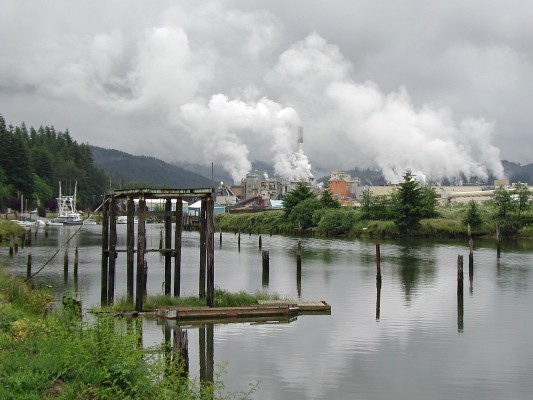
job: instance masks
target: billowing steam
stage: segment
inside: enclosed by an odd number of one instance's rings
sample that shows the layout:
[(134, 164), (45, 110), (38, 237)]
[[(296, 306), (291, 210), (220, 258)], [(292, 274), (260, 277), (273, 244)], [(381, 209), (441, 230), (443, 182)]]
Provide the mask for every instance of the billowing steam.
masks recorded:
[(313, 151), (309, 152), (311, 159), (317, 159), (333, 168), (351, 166), (382, 168), (386, 180), (400, 182), (404, 170), (409, 168), (421, 179), (429, 178), (436, 179), (447, 177), (452, 178), (464, 174), (467, 178), (476, 177), (486, 179), (489, 171), (498, 177), (504, 176), (499, 151), (489, 143), (494, 126), (481, 119), (471, 119), (455, 122), (449, 110), (428, 105), (414, 106), (405, 88), (389, 94), (383, 94), (373, 82), (356, 83), (350, 78), (351, 66), (344, 58), (337, 47), (328, 43), (317, 34), (312, 34), (305, 39), (295, 44), (281, 55), (277, 66), (269, 76), (269, 82), (284, 90), (281, 97), (295, 106), (306, 126), (306, 143), (313, 142)]
[(252, 101), (230, 100), (224, 95), (218, 94), (213, 96), (206, 105), (198, 102), (185, 104), (180, 109), (180, 114), (177, 121), (189, 131), (193, 142), (197, 147), (202, 148), (204, 161), (220, 162), (231, 175), (235, 182), (246, 176), (252, 166), (248, 159), (249, 151), (246, 141), (251, 142), (256, 138), (260, 142), (270, 144), (276, 174), (284, 177), (296, 179), (304, 179), (310, 175), (310, 166), (304, 153), (294, 153), (296, 141), (296, 128), (299, 124), (299, 120), (295, 110), (289, 107), (283, 107), (279, 104), (264, 97), (256, 102)]
[[(460, 176), (485, 178), (489, 172), (498, 177), (504, 175), (499, 152), (491, 143), (493, 124), (481, 119), (455, 120), (450, 110), (432, 105), (414, 105), (405, 87), (386, 94), (373, 82), (355, 82), (351, 65), (336, 46), (328, 43), (316, 32), (287, 48), (279, 49), (283, 32), (278, 19), (267, 12), (230, 10), (218, 1), (196, 6), (176, 6), (155, 12), (147, 4), (139, 14), (141, 23), (115, 24), (114, 18), (102, 19), (76, 32), (70, 13), (52, 13), (53, 23), (43, 26), (36, 22), (25, 24), (25, 44), (4, 52), (11, 55), (0, 68), (0, 88), (6, 88), (11, 102), (20, 102), (24, 107), (31, 102), (35, 113), (44, 112), (57, 103), (77, 112), (61, 111), (65, 121), (55, 121), (56, 125), (79, 124), (68, 128), (82, 136), (80, 140), (165, 159), (222, 164), (235, 180), (240, 180), (251, 168), (250, 159), (272, 161), (276, 174), (289, 178), (306, 180), (312, 178), (309, 160), (324, 169), (381, 168), (389, 181), (397, 182), (407, 167), (419, 176), (434, 179)], [(297, 128), (305, 125), (306, 154), (297, 149)], [(54, 27), (68, 26), (68, 36)], [(7, 24), (0, 29), (9, 32)]]

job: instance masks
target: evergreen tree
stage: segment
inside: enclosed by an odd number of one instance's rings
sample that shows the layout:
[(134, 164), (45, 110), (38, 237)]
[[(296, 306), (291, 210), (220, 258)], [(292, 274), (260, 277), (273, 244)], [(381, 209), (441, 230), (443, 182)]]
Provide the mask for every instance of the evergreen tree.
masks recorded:
[(404, 180), (400, 185), (396, 193), (396, 199), (395, 216), (394, 221), (401, 233), (409, 233), (417, 229), (422, 215), (421, 211), (422, 207), (422, 195), (419, 183), (415, 180), (411, 171), (410, 170), (406, 170), (403, 176)]
[(320, 199), (320, 205), (324, 208), (340, 208), (341, 206), (340, 202), (334, 197), (332, 195), (328, 188), (327, 188), (322, 191)]
[(305, 200), (310, 198), (314, 198), (315, 196), (311, 191), (309, 187), (303, 183), (298, 183), (294, 190), (288, 193), (283, 199), (283, 204), (286, 217), (289, 216), (293, 208), (301, 202)]

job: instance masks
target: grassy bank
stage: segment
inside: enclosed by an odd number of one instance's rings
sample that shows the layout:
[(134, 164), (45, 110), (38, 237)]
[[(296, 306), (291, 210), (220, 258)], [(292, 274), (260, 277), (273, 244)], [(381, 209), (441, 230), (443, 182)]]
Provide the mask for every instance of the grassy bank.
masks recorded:
[(0, 220), (0, 243), (8, 241), (12, 236), (21, 237), (25, 232), (24, 228), (11, 221), (7, 220)]
[[(260, 233), (288, 234), (305, 233), (316, 236), (340, 236), (370, 238), (400, 238), (400, 232), (392, 220), (368, 220), (363, 218), (360, 210), (346, 209), (335, 209), (324, 212), (322, 215), (316, 214), (319, 218), (315, 218), (314, 225), (305, 229), (305, 231), (299, 231), (299, 227), (292, 224), (281, 210), (244, 214), (220, 214), (215, 216), (215, 222), (216, 230), (232, 232), (239, 231), (246, 234), (250, 231), (255, 234)], [(467, 237), (467, 225), (463, 222), (467, 211), (467, 205), (455, 205), (444, 207), (436, 207), (437, 217), (421, 220), (419, 229), (411, 232), (409, 236), (433, 238), (460, 238)], [(480, 224), (472, 227), (472, 235), (490, 237), (495, 236), (495, 224), (490, 206), (481, 205), (480, 210), (482, 218)], [(533, 218), (529, 213), (524, 213), (504, 235), (509, 236), (528, 238), (533, 237), (533, 226), (530, 222)]]
[(32, 290), (21, 280), (5, 274), (0, 267), (0, 399), (150, 399), (249, 398), (250, 393), (221, 395), (224, 389), (221, 382), (202, 384), (189, 380), (182, 373), (179, 360), (166, 358), (164, 347), (145, 349), (139, 346), (139, 330), (134, 322), (98, 317), (91, 323), (86, 322), (68, 308), (62, 308), (45, 317), (44, 311), (52, 296), (41, 290)]
[[(215, 307), (237, 307), (247, 305), (255, 304), (260, 300), (285, 300), (279, 294), (269, 294), (265, 292), (257, 292), (252, 294), (242, 291), (233, 293), (220, 289), (216, 289), (214, 297)], [(205, 299), (201, 300), (196, 296), (175, 297), (162, 295), (148, 296), (143, 305), (144, 311), (152, 311), (162, 307), (176, 306), (189, 307), (200, 307), (205, 306)], [(121, 296), (110, 309), (110, 311), (123, 312), (134, 311), (134, 304), (128, 303), (125, 296)]]

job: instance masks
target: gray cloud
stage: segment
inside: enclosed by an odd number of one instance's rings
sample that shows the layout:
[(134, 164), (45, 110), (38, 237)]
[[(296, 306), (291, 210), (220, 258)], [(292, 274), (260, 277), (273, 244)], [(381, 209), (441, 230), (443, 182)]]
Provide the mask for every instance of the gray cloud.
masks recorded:
[(130, 1), (75, 3), (60, 0), (50, 3), (6, 0), (0, 18), (0, 111), (10, 123), (34, 125), (47, 124), (69, 129), (76, 140), (171, 160), (224, 161), (237, 177), (254, 158), (274, 162), (280, 170), (289, 168), (298, 123), (304, 125), (306, 154), (312, 164), (333, 168), (350, 168), (354, 166), (380, 166), (392, 179), (407, 166), (426, 176), (482, 175), (488, 171), (500, 174), (499, 157), (525, 163), (532, 161), (529, 153), (531, 117), (528, 107), (532, 90), (532, 29), (527, 18), (533, 5), (520, 1), (427, 2), (412, 0), (397, 2), (341, 1), (244, 1), (206, 2)]

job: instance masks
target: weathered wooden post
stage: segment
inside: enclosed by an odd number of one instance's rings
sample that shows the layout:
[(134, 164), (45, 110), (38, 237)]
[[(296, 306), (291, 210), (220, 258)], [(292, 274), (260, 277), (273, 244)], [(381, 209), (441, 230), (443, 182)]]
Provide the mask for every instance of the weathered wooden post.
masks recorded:
[(177, 199), (176, 206), (175, 216), (176, 220), (175, 229), (175, 250), (174, 257), (175, 255), (174, 266), (174, 297), (180, 297), (181, 273), (181, 244), (183, 225), (183, 206), (182, 199), (178, 197)]
[(238, 239), (238, 249), (240, 252), (241, 242), (241, 237), (240, 230), (239, 228)]
[(296, 257), (297, 263), (297, 267), (300, 267), (301, 269), (302, 255), (302, 251), (301, 240), (298, 240)]
[(206, 202), (206, 261), (207, 288), (206, 305), (213, 308), (215, 300), (214, 295), (215, 284), (214, 279), (214, 201), (213, 197), (209, 197)]
[(138, 223), (137, 246), (137, 260), (136, 283), (136, 289), (135, 310), (139, 312), (142, 311), (143, 306), (144, 286), (145, 257), (146, 245), (146, 228), (145, 224), (146, 216), (146, 202), (144, 197), (140, 197), (138, 207)]
[[(101, 267), (101, 307), (108, 305), (107, 293), (108, 279), (108, 265), (109, 251), (108, 253), (109, 245), (109, 219), (108, 208), (105, 204), (102, 208), (102, 244)], [(109, 198), (103, 201), (109, 201)]]
[(165, 274), (164, 281), (165, 295), (169, 296), (171, 295), (172, 279), (171, 275), (172, 267), (172, 256), (171, 252), (172, 242), (172, 203), (170, 198), (167, 198), (165, 205), (165, 250), (164, 257), (165, 261), (164, 274)]
[(380, 279), (378, 280), (381, 281), (381, 272), (380, 263), (381, 259), (380, 252), (380, 244), (378, 243), (375, 244), (376, 258), (376, 279)]
[(64, 264), (64, 274), (63, 276), (64, 280), (64, 284), (66, 287), (68, 280), (69, 260), (68, 255), (68, 249), (65, 249), (63, 264)]
[(220, 229), (219, 236), (219, 246), (222, 247), (222, 229)]
[(114, 304), (114, 291), (115, 287), (116, 267), (116, 262), (117, 254), (116, 250), (117, 238), (116, 218), (117, 210), (117, 206), (116, 199), (112, 196), (109, 205), (109, 239), (108, 282), (108, 292), (107, 296), (108, 304), (110, 305)]
[(259, 244), (259, 249), (263, 248), (262, 247), (262, 238), (260, 235), (258, 240)]
[(458, 255), (457, 262), (457, 293), (462, 295), (463, 293), (463, 257), (462, 255)]
[(160, 232), (159, 246), (159, 250), (162, 250), (163, 248), (163, 233), (161, 229)]
[(272, 237), (273, 232), (273, 228), (271, 227), (270, 226), (269, 233), (270, 237)]
[(133, 197), (128, 197), (127, 202), (127, 210), (126, 241), (126, 289), (127, 302), (133, 305), (134, 291), (134, 264), (135, 242), (134, 232), (135, 210), (135, 205)]
[(297, 294), (299, 298), (301, 297), (302, 289), (301, 280), (302, 276), (302, 272), (301, 263), (297, 263), (296, 275), (297, 293)]
[(262, 286), (266, 288), (269, 284), (269, 251), (263, 250), (262, 253)]
[(206, 292), (206, 228), (207, 223), (206, 216), (207, 200), (203, 197), (201, 201), (200, 218), (200, 255), (199, 278), (199, 298), (201, 299), (205, 298)]
[(27, 259), (27, 265), (26, 276), (26, 280), (29, 282), (31, 280), (32, 272), (32, 257), (31, 253), (29, 253)]
[(78, 246), (76, 246), (75, 251), (74, 260), (74, 264), (73, 268), (74, 278), (77, 279), (78, 273), (79, 254), (78, 250)]
[(499, 225), (500, 224), (496, 223), (496, 235), (497, 253), (497, 259), (500, 259), (501, 251), (501, 238), (500, 234)]

